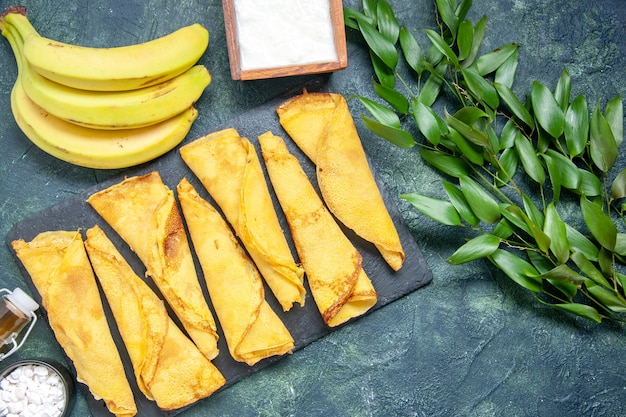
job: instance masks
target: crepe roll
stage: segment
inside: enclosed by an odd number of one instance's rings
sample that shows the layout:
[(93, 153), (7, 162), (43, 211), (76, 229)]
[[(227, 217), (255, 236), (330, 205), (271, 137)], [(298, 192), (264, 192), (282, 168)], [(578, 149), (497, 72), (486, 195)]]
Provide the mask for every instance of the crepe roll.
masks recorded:
[(145, 175), (128, 178), (90, 196), (87, 201), (95, 210), (117, 233), (137, 255), (146, 267), (146, 274), (150, 276), (182, 324), (185, 330), (201, 351), (210, 361), (218, 355), (217, 343), (218, 335), (214, 319), (200, 286), (191, 251), (180, 213), (173, 192), (163, 183), (158, 171), (153, 171)]
[(294, 340), (282, 321), (272, 309), (266, 300), (261, 276), (254, 264), (239, 244), (225, 220), (211, 204), (200, 196), (188, 180), (182, 179), (177, 188), (179, 201), (195, 250), (203, 271), (209, 292), (219, 322), (223, 330), (231, 356), (237, 361), (252, 365), (267, 357), (291, 353), (294, 348)]
[(111, 413), (119, 417), (128, 417), (136, 415), (137, 411), (136, 403), (119, 354), (108, 325), (96, 281), (85, 249), (80, 231), (51, 231), (39, 233), (32, 241), (16, 240), (12, 242), (12, 246), (40, 295), (51, 327), (57, 340), (74, 366), (78, 382), (85, 383), (96, 400), (102, 400)]
[(97, 278), (101, 285), (132, 363), (138, 386), (147, 398), (155, 401), (159, 409), (170, 410), (182, 408), (210, 395), (225, 384), (225, 379), (219, 370), (200, 352), (195, 344), (182, 332), (168, 315), (164, 302), (155, 293), (133, 270), (99, 226), (95, 226), (86, 232), (87, 238), (85, 246)]
[(256, 151), (248, 139), (240, 137), (236, 129), (228, 128), (202, 137), (180, 148), (181, 157), (198, 178), (222, 211), (247, 250), (265, 280), (284, 311), (289, 311), (296, 302), (304, 306), (305, 292), (303, 282), (303, 270), (295, 261), (278, 219)]
[(323, 199), (332, 213), (346, 226), (364, 239), (374, 244), (390, 267), (397, 271), (402, 267), (405, 255), (399, 236), (372, 173), (360, 139), (346, 101), (342, 95), (331, 93), (305, 93), (280, 104), (276, 109), (281, 125), (298, 146), (311, 160), (316, 166), (317, 179)]
[(377, 293), (362, 266), (362, 256), (345, 235), (317, 193), (296, 157), (290, 154), (282, 138), (268, 132), (259, 137), (263, 157), (274, 189), (288, 222), (298, 254), (306, 273), (311, 293), (325, 323), (331, 327), (339, 325), (365, 313), (377, 303)]

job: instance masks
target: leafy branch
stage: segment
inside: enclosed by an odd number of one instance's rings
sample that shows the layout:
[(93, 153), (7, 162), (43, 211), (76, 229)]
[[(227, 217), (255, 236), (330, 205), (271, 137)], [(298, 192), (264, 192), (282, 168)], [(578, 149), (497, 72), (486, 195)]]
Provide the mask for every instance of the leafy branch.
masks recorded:
[[(379, 101), (357, 96), (369, 114), (361, 116), (365, 126), (377, 135), (399, 147), (408, 148), (418, 145), (423, 160), (446, 176), (442, 183), (447, 200), (416, 193), (400, 195), (422, 213), (440, 224), (468, 229), (474, 234), (449, 257), (448, 262), (457, 265), (486, 258), (513, 281), (532, 293), (538, 302), (597, 322), (608, 319), (624, 322), (626, 309), (626, 275), (619, 270), (626, 262), (626, 234), (617, 230), (626, 206), (626, 168), (610, 180), (624, 134), (623, 103), (619, 94), (602, 106), (599, 100), (591, 111), (584, 94), (571, 98), (571, 77), (564, 69), (553, 91), (538, 81), (533, 81), (528, 98), (520, 99), (512, 90), (518, 63), (518, 43), (508, 43), (486, 53), (480, 53), (487, 26), (486, 15), (474, 24), (466, 18), (472, 0), (436, 0), (438, 30), (422, 29), (429, 46), (423, 49), (414, 34), (399, 23), (388, 0), (362, 0), (362, 10), (344, 8), (345, 25), (359, 32), (367, 45), (374, 73), (373, 89)], [(573, 220), (560, 217), (565, 197), (578, 204)], [(404, 120), (412, 120), (424, 140), (419, 143), (403, 125)], [(523, 180), (532, 184), (528, 192), (517, 183)], [(435, 104), (443, 101), (445, 105), (441, 111)], [(407, 71), (401, 72), (398, 67), (406, 64)]]

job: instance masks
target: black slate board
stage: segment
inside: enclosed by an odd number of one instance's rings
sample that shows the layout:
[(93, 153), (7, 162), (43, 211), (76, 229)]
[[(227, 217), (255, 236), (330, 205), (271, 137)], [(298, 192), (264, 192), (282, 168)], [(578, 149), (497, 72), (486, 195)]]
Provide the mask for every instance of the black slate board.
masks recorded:
[[(376, 172), (373, 171), (387, 206), (397, 228), (407, 257), (401, 271), (394, 272), (384, 261), (375, 247), (344, 228), (347, 235), (363, 256), (363, 266), (378, 292), (378, 301), (371, 312), (429, 283), (433, 277), (420, 250), (405, 223), (395, 203), (395, 197), (389, 194)], [(17, 239), (31, 240), (39, 233), (52, 230), (85, 230), (97, 224), (104, 230), (140, 276), (144, 276), (145, 268), (128, 247), (85, 201), (90, 195), (123, 180), (121, 176), (97, 185), (67, 200), (40, 212), (16, 224), (8, 233), (6, 242), (14, 255), (10, 242)], [(316, 189), (315, 167), (288, 137), (280, 125), (275, 110), (278, 104), (287, 98), (303, 92), (299, 90), (276, 98), (223, 124), (214, 130), (232, 127), (237, 129), (240, 135), (249, 138), (260, 154), (257, 137), (268, 131), (283, 137), (292, 153), (297, 156)], [(294, 338), (297, 350), (335, 330), (325, 325), (309, 292), (304, 307), (294, 306), (291, 311), (284, 313), (270, 291), (266, 287), (266, 299), (282, 319)], [(152, 162), (132, 171), (135, 176), (155, 170), (159, 172), (165, 184), (174, 189), (182, 178), (187, 178), (201, 195), (215, 204), (175, 150)], [(132, 367), (109, 309), (102, 295), (104, 307), (114, 339), (118, 345), (130, 381), (134, 391), (138, 408), (137, 417), (174, 416), (183, 410), (164, 412), (158, 409), (153, 401), (148, 401), (138, 389), (132, 371)], [(218, 342), (220, 353), (214, 362), (228, 380), (223, 389), (281, 359), (277, 357), (268, 358), (251, 367), (233, 360), (230, 356), (223, 335)], [(94, 417), (112, 417), (101, 401), (96, 401), (83, 383), (78, 385), (87, 400)], [(282, 225), (292, 249), (295, 254), (285, 218), (270, 186), (270, 191)], [(16, 257), (18, 265), (36, 300), (41, 301), (38, 293), (26, 271)], [(305, 86), (308, 91), (325, 91), (326, 87), (324, 81), (315, 81)], [(196, 266), (203, 291), (208, 295), (200, 267), (196, 261)], [(160, 295), (150, 279), (145, 281)], [(70, 360), (71, 372), (76, 375)], [(357, 319), (343, 325), (352, 325)]]

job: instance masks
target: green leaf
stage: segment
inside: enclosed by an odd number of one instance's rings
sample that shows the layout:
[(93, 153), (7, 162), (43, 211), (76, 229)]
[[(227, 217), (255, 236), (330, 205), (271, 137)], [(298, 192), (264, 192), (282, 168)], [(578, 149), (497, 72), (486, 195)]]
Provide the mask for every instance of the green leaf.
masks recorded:
[(457, 226), (461, 226), (461, 221), (459, 215), (454, 207), (450, 202), (430, 197), (415, 193), (407, 193), (405, 194), (401, 194), (399, 197), (411, 203), (419, 211), (430, 218), (444, 225)]
[(479, 224), (480, 220), (476, 217), (462, 192), (458, 187), (451, 183), (447, 181), (443, 181), (443, 186), (448, 196), (450, 201), (454, 206), (461, 217), (464, 220), (469, 224), (473, 226)]
[(555, 280), (577, 284), (581, 284), (589, 279), (584, 277), (572, 269), (568, 266), (564, 264), (561, 264), (546, 272), (541, 274), (541, 278), (546, 279)]
[(547, 234), (550, 239), (550, 250), (561, 264), (564, 264), (568, 261), (570, 252), (569, 247), (569, 243), (567, 239), (567, 232), (565, 224), (561, 217), (559, 215), (553, 203), (552, 203), (547, 206), (543, 230)]
[(377, 24), (375, 19), (360, 12), (354, 9), (345, 7), (343, 10), (344, 20), (345, 25), (350, 28), (357, 30), (359, 30), (359, 21), (362, 21), (374, 26)]
[(625, 288), (626, 290), (626, 275), (618, 272), (617, 274), (616, 272), (616, 279), (619, 284), (622, 288), (622, 290), (623, 292)]
[(459, 179), (460, 187), (474, 214), (482, 221), (489, 224), (495, 224), (500, 218), (500, 210), (496, 201), (474, 180), (467, 176), (461, 176)]
[(368, 46), (373, 53), (380, 58), (385, 65), (391, 69), (395, 69), (398, 62), (398, 54), (394, 44), (387, 39), (370, 24), (360, 20), (358, 23), (362, 34)]
[(548, 304), (549, 306), (566, 312), (572, 314), (591, 320), (596, 323), (601, 323), (602, 318), (596, 309), (590, 306), (584, 304), (576, 303), (560, 303), (558, 304)]
[(377, 9), (377, 23), (379, 31), (391, 44), (395, 44), (398, 39), (400, 28), (398, 22), (390, 5), (387, 0), (378, 0)]
[(472, 127), (464, 123), (453, 116), (446, 114), (446, 121), (449, 125), (451, 127), (457, 131), (466, 138), (472, 142), (478, 145), (489, 149), (491, 144), (489, 138), (487, 134)]
[(518, 50), (516, 50), (497, 70), (494, 78), (494, 82), (508, 87), (508, 88), (512, 88), (518, 64)]
[(461, 68), (461, 72), (470, 91), (478, 100), (487, 104), (492, 109), (497, 109), (499, 105), (499, 101), (498, 94), (494, 86), (491, 84), (477, 72), (472, 68)]
[(624, 135), (623, 128), (624, 130), (624, 125), (623, 106), (621, 96), (622, 95), (618, 95), (609, 101), (606, 106), (604, 115), (610, 127), (617, 145), (619, 147), (623, 140)]
[(540, 126), (549, 134), (554, 138), (559, 138), (563, 132), (565, 123), (564, 114), (556, 100), (549, 89), (538, 81), (534, 81), (531, 90), (531, 100), (535, 116)]
[(461, 1), (457, 6), (455, 12), (456, 15), (459, 20), (460, 21), (464, 20), (472, 4), (472, 0), (461, 0)]
[[(362, 3), (364, 14), (375, 19), (376, 17), (377, 15), (377, 0), (362, 0)], [(375, 26), (376, 24), (375, 20), (374, 21), (373, 25)]]
[(618, 155), (618, 148), (611, 128), (608, 122), (601, 112), (599, 103), (597, 103), (592, 114), (590, 125), (590, 154), (594, 163), (599, 169), (605, 173), (609, 171), (615, 163)]
[(561, 154), (549, 148), (547, 152), (541, 155), (546, 164), (553, 191), (553, 202), (559, 202), (561, 186), (571, 190), (577, 190), (580, 184), (579, 171), (578, 167), (569, 159)]
[(535, 181), (541, 185), (545, 182), (545, 172), (541, 163), (531, 142), (519, 132), (514, 138), (515, 147), (525, 172)]
[(414, 118), (420, 131), (428, 141), (435, 145), (440, 144), (441, 132), (439, 118), (433, 110), (418, 100), (414, 100), (412, 108)]
[(537, 207), (528, 194), (523, 193), (522, 196), (523, 204), (525, 213), (526, 213), (533, 224), (539, 228), (543, 227), (545, 218), (543, 212), (537, 208)]
[(471, 239), (457, 249), (446, 261), (453, 265), (458, 265), (462, 264), (490, 256), (498, 249), (501, 241), (499, 237), (489, 234), (484, 234)]
[(571, 82), (571, 78), (567, 70), (565, 68), (561, 74), (556, 86), (554, 95), (556, 100), (563, 112), (565, 112), (570, 104)]
[(517, 51), (518, 45), (514, 43), (509, 43), (498, 48), (479, 57), (474, 64), (478, 73), (482, 76), (490, 74), (497, 70), (501, 66)]
[(474, 27), (474, 32), (472, 43), (472, 47), (469, 56), (465, 59), (463, 63), (463, 67), (467, 68), (473, 64), (481, 46), (483, 41), (486, 29), (487, 23), (487, 17), (485, 14), (476, 24)]
[(540, 226), (533, 221), (526, 213), (517, 206), (513, 205), (504, 206), (504, 211), (502, 214), (510, 221), (519, 228), (527, 233), (534, 238), (538, 248), (544, 253), (548, 254), (551, 242), (550, 239), (543, 231)]
[(500, 204), (499, 207), (502, 216), (508, 220), (512, 225), (523, 231), (528, 235), (532, 236), (532, 231), (528, 225), (530, 222), (525, 213), (518, 207), (514, 205), (510, 204)]
[(579, 168), (579, 174), (580, 184), (578, 190), (580, 194), (585, 196), (590, 197), (601, 195), (603, 191), (603, 187), (601, 182), (597, 175), (585, 169)]
[(400, 120), (397, 114), (392, 110), (379, 103), (365, 97), (358, 96), (359, 101), (363, 104), (368, 111), (376, 120), (382, 124), (387, 126), (396, 128), (400, 128), (401, 124)]
[(587, 280), (586, 287), (588, 291), (594, 298), (604, 306), (615, 312), (622, 313), (626, 312), (626, 301), (615, 293), (605, 287), (601, 286)]
[(510, 182), (511, 178), (514, 176), (518, 166), (519, 158), (516, 151), (513, 149), (508, 148), (503, 151), (500, 156), (499, 161), (499, 167), (496, 173), (497, 185), (502, 186)]
[(499, 149), (501, 150), (506, 149), (513, 148), (516, 135), (518, 134), (518, 128), (512, 120), (508, 120), (505, 124), (501, 132), (500, 137), (500, 145)]
[(444, 23), (449, 29), (452, 34), (456, 34), (457, 32), (458, 19), (452, 4), (451, 4), (450, 0), (436, 0), (437, 9), (441, 18)]
[(618, 199), (626, 197), (626, 168), (623, 168), (613, 181), (611, 185), (611, 199)]
[(496, 225), (490, 233), (499, 237), (504, 240), (509, 238), (514, 232), (514, 228), (506, 218), (502, 218)]
[(580, 200), (580, 205), (584, 221), (593, 237), (596, 239), (601, 246), (611, 251), (615, 249), (617, 235), (617, 231), (615, 225), (610, 217), (604, 212), (600, 206), (592, 202), (583, 196)]
[(372, 51), (370, 51), (370, 57), (373, 68), (377, 78), (381, 84), (389, 88), (393, 88), (395, 84), (395, 75), (394, 70), (390, 68)]
[(516, 117), (529, 127), (532, 128), (534, 127), (534, 120), (531, 114), (515, 95), (509, 87), (503, 84), (495, 83), (494, 82), (494, 86), (499, 95)]
[(476, 107), (466, 106), (458, 110), (454, 115), (455, 118), (459, 120), (468, 125), (474, 125), (478, 121), (483, 118), (489, 120), (490, 116), (481, 109)]
[(592, 262), (581, 253), (574, 250), (571, 254), (571, 259), (581, 271), (597, 284), (606, 286), (610, 286), (608, 282), (600, 270), (598, 270)]
[(625, 256), (626, 254), (626, 234), (624, 233), (617, 233), (616, 240), (615, 254), (616, 253), (623, 256)]
[(425, 29), (426, 34), (435, 48), (436, 48), (451, 62), (456, 66), (460, 65), (459, 64), (458, 58), (454, 52), (442, 37), (441, 35), (434, 31), (430, 29)]
[(450, 128), (448, 132), (448, 137), (451, 138), (454, 143), (460, 152), (471, 162), (476, 165), (481, 166), (484, 164), (484, 156), (483, 149), (469, 141), (454, 129)]
[(362, 120), (367, 128), (377, 135), (393, 144), (401, 148), (410, 148), (415, 145), (415, 141), (412, 135), (408, 132), (395, 127), (386, 125), (375, 120), (362, 116)]
[(457, 44), (459, 52), (458, 59), (461, 61), (465, 59), (470, 55), (472, 46), (473, 36), (473, 28), (472, 23), (468, 20), (463, 20), (459, 25), (457, 36)]
[(423, 54), (420, 46), (415, 38), (407, 28), (403, 26), (400, 30), (399, 37), (400, 44), (403, 55), (407, 63), (420, 77), (424, 69), (423, 62)]
[(574, 157), (582, 154), (587, 144), (589, 133), (589, 119), (587, 102), (583, 95), (578, 95), (572, 102), (567, 109), (565, 116), (565, 124), (564, 133), (570, 157)]
[(591, 261), (595, 261), (598, 259), (599, 249), (585, 236), (576, 229), (570, 225), (566, 223), (566, 233), (570, 248), (572, 252), (578, 252), (587, 259)]
[(444, 80), (442, 75), (447, 69), (447, 65), (440, 64), (432, 70), (426, 81), (423, 86), (418, 97), (419, 101), (427, 106), (431, 106), (435, 101), (439, 94)]
[(420, 152), (424, 160), (429, 164), (445, 174), (449, 175), (456, 178), (467, 175), (470, 169), (467, 163), (463, 159), (443, 153), (439, 151), (434, 151), (422, 148)]
[(392, 88), (387, 87), (379, 83), (373, 82), (374, 91), (377, 95), (388, 103), (397, 111), (402, 114), (407, 114), (409, 109), (409, 103), (407, 98), (399, 92)]
[(531, 264), (512, 253), (501, 249), (498, 249), (488, 257), (493, 263), (493, 264), (515, 282), (524, 288), (537, 293), (542, 291), (542, 284), (537, 271)]

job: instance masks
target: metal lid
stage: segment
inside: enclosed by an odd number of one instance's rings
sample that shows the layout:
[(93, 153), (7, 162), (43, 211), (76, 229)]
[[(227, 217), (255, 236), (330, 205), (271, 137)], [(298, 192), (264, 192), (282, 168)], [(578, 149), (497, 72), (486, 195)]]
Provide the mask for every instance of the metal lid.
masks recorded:
[(35, 311), (39, 308), (39, 304), (32, 299), (28, 294), (19, 288), (15, 288), (12, 293), (8, 294), (6, 298), (19, 309), (23, 312), (28, 315)]

